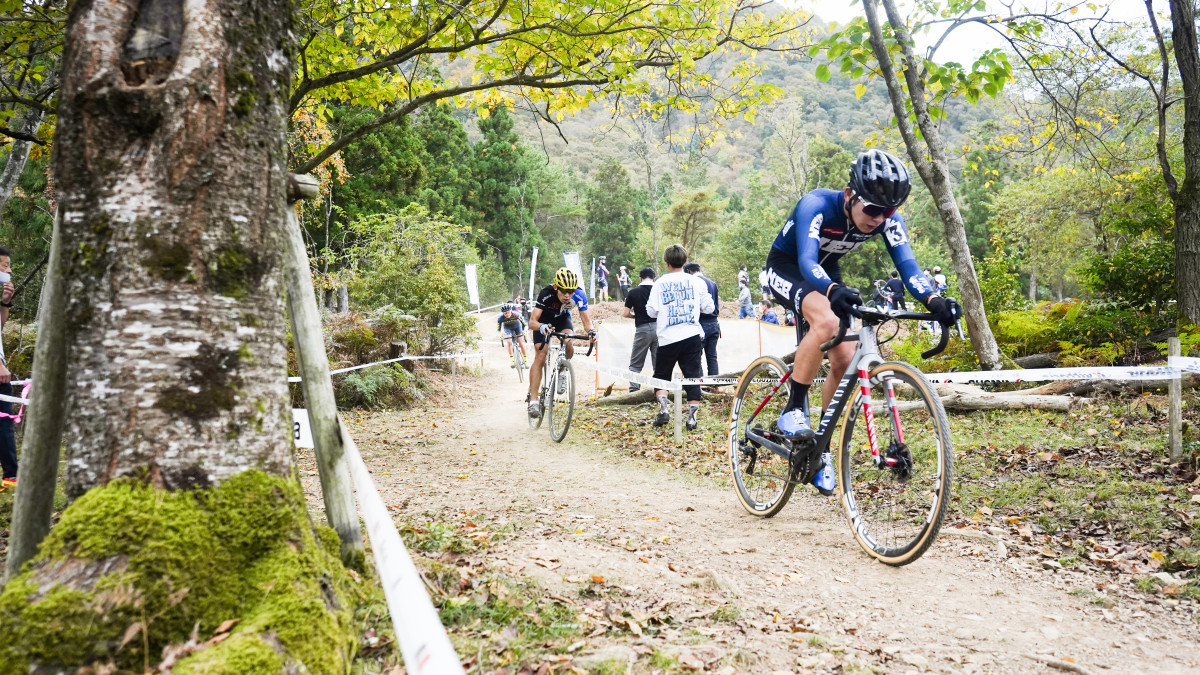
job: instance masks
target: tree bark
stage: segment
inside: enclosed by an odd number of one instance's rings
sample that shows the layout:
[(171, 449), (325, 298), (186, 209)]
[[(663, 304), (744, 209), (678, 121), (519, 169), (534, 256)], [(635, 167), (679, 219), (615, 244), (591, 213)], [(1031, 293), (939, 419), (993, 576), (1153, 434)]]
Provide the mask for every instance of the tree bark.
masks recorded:
[[(4, 168), (0, 175), (0, 219), (2, 219), (7, 204), (19, 182), (20, 177), (26, 165), (33, 143), (27, 140), (15, 139), (12, 144), (12, 148)], [(40, 110), (29, 110), (26, 114), (18, 128), (21, 133), (32, 135), (36, 133), (46, 115)]]
[(290, 6), (286, 0), (231, 2), (188, 1), (185, 15), (182, 0), (143, 0), (142, 4), (80, 1), (73, 6), (67, 27), (54, 163), (62, 218), (67, 337), (67, 492), (72, 498), (122, 475), (137, 475), (164, 489), (206, 487), (250, 468), (286, 476), (292, 462), (281, 279), (286, 185), (286, 98), (290, 74)]
[(1029, 294), (1029, 299), (1032, 303), (1037, 301), (1037, 285), (1038, 281), (1037, 274), (1037, 270), (1036, 266), (1030, 269)]
[(1200, 52), (1195, 25), (1195, 7), (1192, 0), (1169, 0), (1173, 30), (1172, 41), (1183, 90), (1184, 108), (1183, 153), (1185, 175), (1173, 197), (1175, 213), (1176, 281), (1179, 323), (1181, 327), (1189, 327), (1200, 322)]
[[(965, 313), (972, 345), (983, 369), (992, 370), (1002, 368), (1002, 355), (988, 323), (980, 289), (967, 242), (965, 227), (950, 184), (949, 164), (938, 128), (934, 123), (925, 100), (925, 88), (920, 76), (921, 68), (912, 51), (913, 41), (893, 0), (882, 0), (889, 22), (902, 48), (905, 64), (904, 73), (912, 106), (924, 141), (918, 138), (908, 119), (904, 92), (883, 39), (882, 30), (875, 12), (876, 0), (862, 0), (870, 32), (870, 42), (884, 77), (897, 123), (910, 157), (923, 181), (933, 197), (944, 227), (945, 237), (957, 275), (959, 292)], [(925, 160), (926, 151), (931, 159)]]

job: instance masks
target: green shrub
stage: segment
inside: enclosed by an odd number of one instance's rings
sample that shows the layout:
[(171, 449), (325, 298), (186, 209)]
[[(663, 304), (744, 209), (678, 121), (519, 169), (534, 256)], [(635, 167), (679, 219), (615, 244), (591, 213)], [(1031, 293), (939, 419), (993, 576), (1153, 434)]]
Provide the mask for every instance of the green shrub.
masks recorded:
[(989, 314), (994, 335), (1004, 354), (1011, 357), (1017, 357), (1047, 351), (1056, 344), (1057, 322), (1048, 316), (1044, 305), (1040, 308), (1003, 311)]
[(410, 402), (422, 395), (424, 383), (419, 377), (400, 367), (389, 364), (364, 369), (346, 374), (339, 383), (335, 378), (335, 395), (339, 407), (363, 407), (374, 408), (392, 406)]

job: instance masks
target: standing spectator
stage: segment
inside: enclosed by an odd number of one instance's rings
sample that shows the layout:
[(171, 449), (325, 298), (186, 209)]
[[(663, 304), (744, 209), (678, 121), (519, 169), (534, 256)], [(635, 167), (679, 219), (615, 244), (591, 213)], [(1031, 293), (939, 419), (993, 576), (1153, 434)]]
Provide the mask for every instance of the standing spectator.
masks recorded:
[[(674, 244), (666, 249), (663, 257), (669, 271), (653, 285), (646, 308), (647, 314), (655, 318), (659, 346), (654, 375), (657, 379), (670, 380), (677, 362), (685, 378), (701, 378), (701, 359), (703, 330), (700, 325), (700, 314), (714, 312), (715, 305), (706, 285), (702, 279), (683, 272), (682, 268), (687, 262), (687, 251), (682, 245)], [(685, 385), (688, 404), (688, 415), (684, 426), (690, 431), (696, 428), (701, 393), (699, 385)], [(660, 409), (653, 423), (657, 428), (666, 425), (670, 418), (668, 411), (668, 394), (666, 390), (655, 390)]]
[(942, 270), (940, 266), (935, 266), (933, 269), (933, 275), (932, 279), (934, 286), (935, 292), (942, 293), (946, 291), (948, 286), (946, 276), (942, 274)]
[(598, 261), (597, 273), (598, 277), (597, 284), (597, 301), (606, 301), (610, 299), (608, 295), (608, 283), (607, 278), (609, 271), (605, 264), (606, 260), (606, 256), (600, 255)]
[(714, 376), (718, 374), (717, 341), (722, 337), (718, 318), (719, 312), (719, 294), (717, 284), (702, 274), (700, 265), (695, 262), (688, 262), (683, 269), (685, 273), (697, 276), (704, 282), (713, 301), (713, 311), (709, 313), (701, 312), (700, 317), (700, 324), (703, 331), (703, 347), (709, 376)]
[(738, 280), (739, 284), (749, 285), (749, 276), (746, 265), (742, 264), (739, 271), (738, 276)]
[[(648, 352), (653, 365), (657, 365), (657, 336), (655, 319), (646, 314), (646, 306), (656, 275), (655, 271), (649, 267), (645, 267), (640, 270), (640, 283), (627, 294), (622, 316), (635, 319), (635, 331), (629, 366), (631, 372), (639, 374), (642, 370)], [(641, 385), (630, 381), (629, 388), (630, 393), (638, 391)]]
[(761, 313), (760, 320), (764, 322), (778, 325), (779, 323), (777, 316), (771, 305), (770, 301), (766, 300), (762, 300), (760, 304), (761, 308)]
[(899, 277), (899, 272), (894, 269), (891, 273), (891, 277), (884, 287), (890, 295), (888, 304), (890, 309), (896, 309), (907, 310), (906, 302), (904, 298), (905, 290), (903, 282)]
[[(0, 481), (0, 489), (15, 488), (17, 483), (18, 463), (17, 457), (12, 404), (6, 401), (0, 401), (0, 447), (0, 467), (2, 474)], [(0, 331), (7, 321), (15, 290), (11, 280), (11, 251), (0, 245), (0, 282), (2, 286), (0, 293)], [(7, 368), (6, 357), (3, 351), (2, 341), (0, 341), (0, 394), (12, 396), (11, 373)]]
[(771, 296), (768, 284), (768, 274), (764, 265), (759, 274), (759, 283), (762, 293), (763, 300), (769, 300)]
[(621, 293), (621, 300), (625, 302), (630, 288), (631, 282), (630, 276), (625, 266), (623, 265), (619, 267), (618, 279), (617, 279)]
[(738, 319), (753, 318), (754, 316), (752, 294), (746, 282), (739, 282), (739, 289), (738, 302), (739, 312)]

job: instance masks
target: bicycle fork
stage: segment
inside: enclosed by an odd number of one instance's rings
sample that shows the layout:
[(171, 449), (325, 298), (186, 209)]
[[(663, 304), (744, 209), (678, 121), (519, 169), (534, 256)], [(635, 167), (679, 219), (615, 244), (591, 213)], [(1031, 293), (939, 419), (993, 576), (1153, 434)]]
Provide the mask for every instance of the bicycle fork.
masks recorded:
[(877, 469), (888, 468), (895, 468), (902, 463), (903, 450), (905, 445), (893, 381), (888, 378), (884, 378), (886, 403), (894, 434), (893, 447), (889, 447), (888, 452), (882, 453), (880, 449), (872, 406), (871, 390), (868, 371), (859, 367), (858, 373), (860, 392), (866, 428), (873, 464)]

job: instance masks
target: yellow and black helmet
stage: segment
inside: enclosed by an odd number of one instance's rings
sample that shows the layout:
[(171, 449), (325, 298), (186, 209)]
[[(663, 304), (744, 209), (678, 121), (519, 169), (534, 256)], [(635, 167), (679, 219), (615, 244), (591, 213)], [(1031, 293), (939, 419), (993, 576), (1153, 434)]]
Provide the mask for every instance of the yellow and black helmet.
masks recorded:
[(554, 284), (558, 289), (568, 291), (575, 291), (579, 286), (579, 276), (572, 270), (563, 266), (554, 274)]

